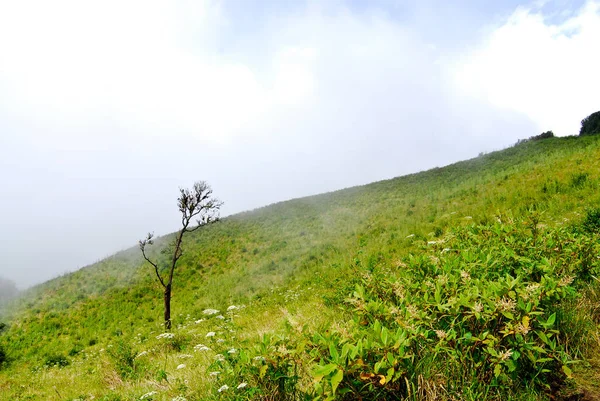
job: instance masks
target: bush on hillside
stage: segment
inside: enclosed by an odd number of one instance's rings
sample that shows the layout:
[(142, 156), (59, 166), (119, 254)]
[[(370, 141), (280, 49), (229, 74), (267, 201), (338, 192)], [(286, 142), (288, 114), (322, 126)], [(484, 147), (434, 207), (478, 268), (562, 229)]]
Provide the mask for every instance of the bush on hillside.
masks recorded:
[(600, 234), (600, 208), (595, 208), (597, 209), (592, 209), (587, 211), (586, 217), (583, 222), (583, 226), (584, 230), (590, 233), (595, 233)]
[(543, 133), (536, 136), (533, 136), (528, 139), (533, 140), (535, 140), (533, 141), (547, 139), (555, 137), (554, 136), (554, 134), (552, 130), (544, 132)]
[(517, 145), (531, 141), (537, 141), (552, 138), (554, 137), (554, 133), (550, 130), (551, 131), (547, 131), (535, 136), (532, 136), (526, 139), (520, 139), (517, 141)]
[(581, 136), (588, 135), (600, 134), (600, 111), (591, 114), (585, 118), (581, 121), (581, 127), (579, 135)]
[[(1, 344), (0, 345), (0, 368), (5, 364), (7, 360), (7, 356), (5, 351)], [(0, 323), (0, 335), (6, 328), (6, 324), (1, 322)]]
[(0, 369), (3, 366), (7, 359), (7, 355), (2, 346), (0, 346)]

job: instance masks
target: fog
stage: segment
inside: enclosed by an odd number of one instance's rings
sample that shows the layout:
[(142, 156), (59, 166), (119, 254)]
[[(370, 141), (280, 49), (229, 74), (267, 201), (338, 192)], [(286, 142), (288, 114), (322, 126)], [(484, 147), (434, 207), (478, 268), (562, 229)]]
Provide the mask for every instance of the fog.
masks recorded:
[(149, 231), (162, 235), (178, 229), (176, 202), (178, 188), (205, 179), (224, 203), (224, 216), (288, 199), (372, 182), (447, 164), (514, 144), (518, 140), (552, 129), (558, 135), (577, 135), (581, 119), (598, 109), (600, 57), (594, 50), (600, 38), (600, 4), (563, 1), (522, 3), (511, 1), (477, 5), (464, 1), (451, 7), (435, 2), (381, 2), (333, 1), (279, 2), (212, 1), (198, 2), (143, 1), (94, 3), (73, 1), (0, 1), (0, 222), (0, 274), (23, 288), (86, 265), (133, 245)]

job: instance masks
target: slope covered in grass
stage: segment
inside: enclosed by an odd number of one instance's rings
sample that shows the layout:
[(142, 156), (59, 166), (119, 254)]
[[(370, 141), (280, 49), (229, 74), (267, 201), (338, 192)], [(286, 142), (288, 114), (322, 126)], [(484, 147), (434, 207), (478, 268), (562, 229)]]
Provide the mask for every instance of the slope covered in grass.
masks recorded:
[[(162, 337), (162, 297), (151, 271), (134, 248), (32, 289), (0, 319), (10, 324), (0, 340), (7, 357), (0, 371), (0, 399), (14, 400), (81, 399), (126, 400), (143, 399), (301, 399), (305, 397), (383, 399), (544, 399), (584, 364), (572, 365), (576, 358), (594, 357), (600, 316), (597, 308), (598, 234), (583, 224), (600, 204), (600, 140), (597, 136), (532, 141), (450, 166), (326, 194), (288, 201), (229, 217), (185, 238), (185, 253), (176, 272), (173, 293), (173, 333)], [(167, 258), (161, 251), (170, 240), (168, 236), (157, 242), (154, 257)], [(583, 373), (593, 392), (594, 368)], [(573, 329), (577, 331), (576, 341), (567, 334)]]

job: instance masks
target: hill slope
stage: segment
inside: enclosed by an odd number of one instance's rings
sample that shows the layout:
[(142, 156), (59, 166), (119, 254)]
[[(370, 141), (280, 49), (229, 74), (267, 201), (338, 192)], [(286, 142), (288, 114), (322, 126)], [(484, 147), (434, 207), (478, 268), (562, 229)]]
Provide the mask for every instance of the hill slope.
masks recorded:
[[(592, 340), (585, 344), (565, 342), (559, 325), (573, 323), (561, 307), (569, 303), (589, 304), (597, 290), (591, 278), (598, 267), (596, 234), (575, 228), (600, 204), (600, 137), (556, 138), (530, 142), (446, 167), (355, 188), (284, 202), (231, 217), (188, 236), (174, 283), (173, 307), (174, 334), (160, 337), (162, 298), (149, 268), (134, 248), (31, 289), (4, 319), (11, 325), (0, 341), (10, 360), (0, 372), (0, 399), (81, 399), (132, 400), (155, 391), (144, 399), (170, 400), (180, 395), (188, 400), (214, 398), (238, 399), (280, 397), (300, 398), (305, 394), (354, 398), (365, 390), (373, 399), (404, 395), (415, 399), (456, 398), (472, 399), (543, 398), (545, 386), (564, 379), (560, 374), (550, 377), (542, 370), (558, 370), (570, 375), (566, 360), (593, 355), (598, 322), (591, 305), (575, 317)], [(518, 323), (539, 334), (518, 346), (540, 347), (533, 362), (522, 363), (511, 347), (509, 357), (482, 354), (444, 367), (446, 373), (434, 372), (435, 357), (425, 352), (420, 359), (432, 358), (427, 368), (416, 368), (414, 345), (421, 350), (435, 343), (437, 356), (458, 349), (475, 337), (476, 326), (461, 334), (447, 316), (466, 316), (451, 294), (453, 274), (458, 273), (455, 293), (472, 294), (459, 302), (488, 311), (481, 295), (516, 277), (515, 290), (494, 290), (489, 308), (501, 301), (516, 302), (519, 285), (541, 284), (552, 272), (536, 267), (525, 276), (513, 268), (524, 263), (520, 257), (536, 262), (545, 260), (562, 277), (574, 277), (553, 296), (544, 291), (536, 304), (518, 317)], [(421, 322), (406, 344), (406, 358), (400, 356), (402, 333), (411, 333), (392, 312), (409, 309), (410, 303), (421, 305), (430, 317), (442, 312), (438, 320), (410, 315), (413, 322)], [(397, 345), (379, 345), (368, 352), (363, 340), (373, 334), (360, 328), (398, 334)], [(459, 380), (439, 378), (458, 370), (475, 372), (485, 366), (495, 370), (489, 377), (473, 376), (471, 388)], [(507, 341), (506, 327), (487, 327), (483, 334), (506, 330), (493, 341)], [(171, 238), (167, 237), (157, 243), (155, 257), (167, 257), (159, 252)], [(413, 282), (431, 283), (429, 289), (411, 288)], [(219, 310), (224, 319), (203, 313), (207, 309)], [(443, 277), (442, 290), (428, 277)], [(493, 340), (481, 335), (471, 346)], [(587, 266), (585, 270), (568, 270), (566, 266)], [(482, 285), (464, 287), (471, 278)], [(217, 343), (208, 333), (213, 332), (224, 341)], [(588, 370), (588, 382), (594, 382), (594, 370)], [(430, 297), (444, 307), (429, 306)], [(351, 359), (352, 350), (365, 357)], [(535, 377), (513, 375), (531, 371)], [(555, 348), (545, 348), (544, 336)], [(249, 385), (233, 389), (242, 380)], [(493, 268), (486, 260), (500, 261)], [(504, 237), (514, 242), (508, 249)], [(532, 244), (537, 235), (545, 239)], [(495, 320), (509, 319), (504, 313)], [(506, 248), (518, 255), (509, 257)]]

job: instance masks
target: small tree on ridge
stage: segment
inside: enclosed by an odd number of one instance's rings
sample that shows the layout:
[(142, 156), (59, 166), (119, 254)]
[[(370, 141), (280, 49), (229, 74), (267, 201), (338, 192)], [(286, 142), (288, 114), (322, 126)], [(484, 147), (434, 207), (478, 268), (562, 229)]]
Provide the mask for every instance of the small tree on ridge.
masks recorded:
[(591, 114), (587, 117), (581, 121), (580, 136), (589, 135), (600, 134), (600, 111)]
[[(176, 266), (183, 253), (182, 246), (183, 234), (195, 231), (201, 227), (219, 220), (218, 214), (223, 202), (213, 197), (211, 187), (204, 181), (200, 181), (195, 183), (192, 189), (184, 189), (180, 188), (180, 195), (177, 201), (178, 207), (181, 214), (181, 221), (182, 227), (177, 233), (173, 243), (173, 253), (167, 271), (161, 274), (161, 270), (157, 262), (151, 260), (146, 253), (146, 247), (153, 244), (153, 233), (148, 233), (145, 239), (139, 241), (139, 246), (145, 260), (153, 266), (157, 278), (164, 290), (164, 322), (166, 330), (171, 330), (171, 324), (170, 309), (173, 278)], [(194, 227), (192, 220), (197, 221)]]

